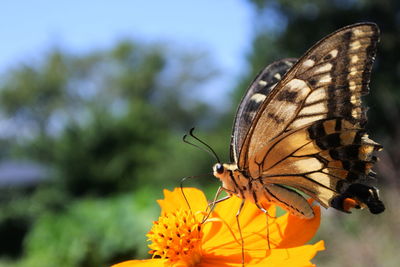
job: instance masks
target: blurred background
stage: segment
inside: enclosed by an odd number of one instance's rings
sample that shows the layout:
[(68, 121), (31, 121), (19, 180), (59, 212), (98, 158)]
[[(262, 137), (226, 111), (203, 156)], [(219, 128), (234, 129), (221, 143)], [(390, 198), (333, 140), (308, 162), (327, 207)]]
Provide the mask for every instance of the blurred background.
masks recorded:
[[(101, 4), (97, 1), (66, 1), (59, 3), (48, 0), (36, 1), (10, 1), (1, 3), (0, 30), (0, 204), (0, 266), (103, 266), (129, 259), (149, 257), (145, 234), (160, 214), (156, 199), (162, 198), (162, 189), (172, 189), (179, 186), (182, 177), (210, 172), (214, 160), (207, 154), (183, 143), (181, 137), (194, 125), (200, 137), (213, 147), (224, 161), (228, 161), (229, 141), (234, 114), (240, 98), (255, 74), (272, 61), (286, 57), (299, 57), (320, 38), (343, 26), (357, 22), (370, 21), (377, 23), (382, 32), (372, 76), (371, 93), (364, 99), (370, 108), (368, 125), (372, 138), (384, 145), (377, 168), (381, 193), (388, 209), (377, 217), (365, 211), (356, 211), (351, 216), (330, 210), (324, 212), (321, 228), (315, 240), (325, 239), (327, 250), (318, 254), (314, 262), (321, 266), (399, 266), (400, 215), (398, 211), (400, 148), (400, 47), (400, 2), (395, 0), (373, 0), (293, 1), (283, 0), (185, 1), (181, 0), (159, 1), (114, 1)], [(202, 188), (211, 196), (218, 186), (216, 178), (206, 176), (185, 181), (184, 185)]]

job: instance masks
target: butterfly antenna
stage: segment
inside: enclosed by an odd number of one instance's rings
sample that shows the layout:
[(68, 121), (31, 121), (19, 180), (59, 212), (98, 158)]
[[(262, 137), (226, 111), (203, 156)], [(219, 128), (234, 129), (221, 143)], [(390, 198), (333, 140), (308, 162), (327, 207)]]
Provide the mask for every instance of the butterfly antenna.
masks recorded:
[(186, 143), (191, 145), (208, 153), (214, 157), (219, 164), (220, 162), (220, 160), (218, 156), (214, 150), (206, 143), (194, 135), (194, 133), (193, 133), (195, 128), (191, 128), (191, 129), (189, 132), (190, 136), (205, 146), (207, 148), (201, 147), (192, 143), (187, 140), (188, 135), (186, 133), (183, 137), (183, 141)]

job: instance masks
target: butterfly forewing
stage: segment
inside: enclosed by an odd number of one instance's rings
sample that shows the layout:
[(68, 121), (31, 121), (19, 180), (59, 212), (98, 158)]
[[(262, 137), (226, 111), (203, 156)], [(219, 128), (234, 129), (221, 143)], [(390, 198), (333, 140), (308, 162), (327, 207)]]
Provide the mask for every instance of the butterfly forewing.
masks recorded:
[(233, 132), (231, 142), (231, 160), (236, 163), (237, 160), (238, 150), (242, 145), (244, 139), (259, 109), (269, 93), (277, 84), (288, 70), (293, 66), (297, 59), (293, 58), (286, 59), (280, 60), (269, 65), (262, 71), (261, 71), (253, 81), (241, 101), (238, 108), (233, 128)]
[(368, 84), (371, 66), (375, 55), (375, 50), (379, 33), (375, 24), (361, 24), (344, 28), (328, 36), (319, 42), (306, 53), (290, 70), (281, 81), (276, 85), (260, 107), (246, 136), (239, 153), (238, 165), (240, 169), (248, 170), (248, 163), (267, 142), (280, 135), (291, 130), (304, 126), (323, 119), (339, 117), (345, 118), (356, 126), (363, 124), (365, 120), (360, 98), (362, 94), (368, 92)]

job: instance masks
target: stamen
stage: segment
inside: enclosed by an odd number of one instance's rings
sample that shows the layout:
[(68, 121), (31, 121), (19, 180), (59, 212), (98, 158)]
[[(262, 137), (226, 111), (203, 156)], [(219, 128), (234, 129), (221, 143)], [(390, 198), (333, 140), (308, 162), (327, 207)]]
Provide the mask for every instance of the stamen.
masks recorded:
[(153, 258), (159, 258), (168, 259), (170, 263), (182, 262), (187, 266), (194, 266), (200, 262), (202, 253), (201, 246), (201, 240), (203, 236), (201, 220), (198, 220), (193, 213), (187, 210), (180, 210), (178, 211), (164, 214), (154, 223), (152, 228), (147, 235), (152, 244), (148, 245), (151, 250), (148, 253), (153, 254)]

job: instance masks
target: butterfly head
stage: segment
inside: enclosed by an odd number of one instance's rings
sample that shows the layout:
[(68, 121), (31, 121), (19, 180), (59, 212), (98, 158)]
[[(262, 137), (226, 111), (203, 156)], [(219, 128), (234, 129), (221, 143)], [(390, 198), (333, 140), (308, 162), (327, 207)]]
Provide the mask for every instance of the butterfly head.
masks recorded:
[(238, 171), (237, 166), (236, 164), (223, 164), (219, 162), (213, 166), (213, 175), (217, 178), (221, 180), (223, 182), (228, 179), (230, 175), (233, 175)]
[(237, 166), (236, 164), (223, 164), (219, 162), (213, 166), (213, 175), (220, 180), (223, 184), (223, 186), (230, 182), (232, 178), (232, 176), (235, 176), (237, 171), (238, 171)]
[(223, 175), (226, 170), (223, 164), (220, 163), (216, 163), (213, 167), (213, 172), (214, 176), (218, 177)]
[(231, 180), (235, 169), (232, 164), (223, 164), (219, 162), (213, 166), (213, 175), (217, 178), (222, 182), (222, 187), (224, 187), (226, 189), (233, 191), (235, 191), (233, 187), (232, 189), (232, 184)]

